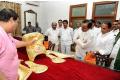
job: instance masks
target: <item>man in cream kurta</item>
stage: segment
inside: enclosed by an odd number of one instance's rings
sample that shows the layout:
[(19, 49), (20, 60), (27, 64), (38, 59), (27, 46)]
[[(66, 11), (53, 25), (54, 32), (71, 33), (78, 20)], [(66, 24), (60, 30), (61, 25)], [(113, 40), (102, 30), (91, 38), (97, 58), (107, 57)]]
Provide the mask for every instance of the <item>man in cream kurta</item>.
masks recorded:
[(93, 46), (92, 44), (94, 50), (95, 46), (96, 39), (100, 33), (101, 32), (101, 28), (102, 27), (98, 28), (94, 26), (91, 30), (90, 28), (90, 30), (92, 33), (94, 37), (93, 42)]
[[(109, 55), (110, 54), (113, 47), (114, 39), (114, 35), (111, 31), (110, 33), (111, 25), (112, 24), (109, 23), (103, 23), (101, 28), (101, 32), (98, 36), (96, 40), (95, 49), (95, 51), (97, 51), (102, 55)], [(107, 24), (111, 24), (109, 25)]]
[(118, 24), (118, 20), (115, 20), (112, 25), (112, 29), (111, 32), (113, 32), (115, 36), (119, 33)]
[(60, 29), (60, 36), (61, 50), (62, 53), (70, 54), (70, 47), (73, 42), (72, 40), (73, 34), (73, 29), (69, 27), (68, 26), (68, 21), (67, 20), (63, 20), (63, 28)]
[(81, 23), (79, 22), (76, 23), (76, 28), (74, 30), (74, 35), (76, 33), (79, 28), (81, 28)]
[(52, 22), (51, 26), (53, 26), (47, 30), (45, 34), (47, 37), (48, 35), (48, 41), (51, 41), (53, 45), (54, 43), (55, 45), (54, 50), (57, 51), (58, 51), (58, 47), (59, 41), (58, 37), (59, 35), (59, 30), (57, 28), (57, 23), (56, 22)]
[(92, 27), (92, 23), (89, 23), (86, 21), (84, 21), (81, 28), (79, 28), (75, 34), (73, 39), (76, 44), (76, 51), (75, 56), (76, 54), (76, 59), (81, 60), (83, 60), (86, 54), (86, 52), (91, 51), (91, 50), (93, 43), (93, 33), (91, 33), (90, 29), (91, 27), (87, 25), (90, 25), (91, 24)]

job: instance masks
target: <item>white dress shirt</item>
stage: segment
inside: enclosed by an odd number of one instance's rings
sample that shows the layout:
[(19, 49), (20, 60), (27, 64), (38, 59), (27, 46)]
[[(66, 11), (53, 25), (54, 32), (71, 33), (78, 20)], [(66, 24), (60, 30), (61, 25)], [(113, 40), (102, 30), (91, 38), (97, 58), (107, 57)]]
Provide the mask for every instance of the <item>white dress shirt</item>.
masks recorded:
[(91, 29), (90, 30), (94, 37), (92, 38), (94, 38), (93, 41), (93, 46), (92, 44), (93, 48), (94, 51), (95, 43), (97, 37), (101, 32), (101, 28), (96, 28), (95, 26)]
[(61, 44), (67, 45), (71, 45), (73, 41), (72, 42), (73, 34), (73, 29), (69, 27), (68, 26), (65, 30), (65, 28), (61, 28), (60, 31), (60, 36)]
[(99, 51), (101, 55), (107, 55), (111, 53), (115, 39), (114, 34), (110, 32), (103, 34), (102, 35), (102, 31), (98, 36), (96, 40), (95, 51)]
[(119, 50), (120, 46), (120, 37), (114, 46), (111, 53), (110, 57), (114, 58), (114, 60), (112, 60), (110, 68), (113, 69), (114, 68), (114, 64)]
[(74, 36), (75, 34), (81, 27), (74, 29)]
[(115, 30), (110, 31), (114, 33), (113, 34), (116, 36), (119, 32), (119, 29)]
[(101, 32), (101, 28), (92, 27), (94, 28), (90, 30), (92, 30), (95, 37), (97, 37), (100, 32)]
[(79, 56), (83, 57), (87, 54), (84, 54), (88, 51), (91, 51), (92, 50), (93, 40), (93, 36), (94, 38), (93, 33), (92, 34), (90, 30), (86, 31), (88, 32), (83, 32), (80, 27), (75, 34), (73, 40), (76, 44), (76, 55)]
[(48, 36), (48, 40), (51, 41), (51, 42), (56, 44), (57, 46), (59, 43), (58, 37), (59, 35), (59, 30), (58, 29), (54, 30), (53, 28), (49, 28), (46, 32), (45, 35)]

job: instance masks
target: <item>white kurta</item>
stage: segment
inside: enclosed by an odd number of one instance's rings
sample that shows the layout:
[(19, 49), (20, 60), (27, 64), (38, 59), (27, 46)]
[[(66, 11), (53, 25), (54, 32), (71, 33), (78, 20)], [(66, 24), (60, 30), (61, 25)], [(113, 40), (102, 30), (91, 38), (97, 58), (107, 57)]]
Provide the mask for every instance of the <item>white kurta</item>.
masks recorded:
[(94, 37), (90, 30), (86, 31), (88, 32), (83, 32), (80, 27), (75, 34), (73, 39), (76, 44), (76, 55), (77, 57), (81, 57), (83, 59), (85, 56), (87, 51), (91, 51), (91, 50), (93, 43), (93, 37)]
[(50, 28), (46, 31), (45, 36), (46, 34), (48, 36), (48, 40), (57, 45), (59, 44), (58, 35), (59, 37), (59, 30), (57, 29), (55, 30), (51, 28)]
[(112, 31), (115, 36), (119, 33), (119, 32), (119, 29), (115, 30), (113, 31), (112, 29), (111, 33)]
[(118, 51), (120, 47), (120, 37), (114, 46), (110, 56), (111, 57), (115, 59), (111, 62), (111, 64), (110, 68), (113, 69), (114, 68), (114, 64), (118, 53)]
[(73, 39), (73, 29), (69, 27), (65, 28), (67, 29), (61, 28), (60, 31), (60, 39), (61, 47), (61, 51), (62, 53), (66, 53), (69, 54), (70, 52), (70, 47), (73, 42), (72, 37)]
[(61, 43), (62, 44), (67, 45), (71, 45), (73, 41), (72, 42), (73, 33), (73, 29), (69, 27), (65, 28), (67, 29), (61, 28), (60, 31)]
[(97, 37), (101, 32), (101, 28), (92, 27), (94, 28), (90, 29), (90, 30), (92, 33), (94, 37), (93, 42), (93, 46), (92, 44), (94, 50), (95, 45), (95, 42)]
[(75, 34), (81, 27), (74, 29), (74, 36)]
[(93, 32), (93, 33), (95, 37), (96, 38), (101, 31), (101, 28), (92, 27), (94, 28), (90, 30)]
[(99, 54), (106, 55), (107, 55), (111, 53), (115, 39), (114, 34), (110, 32), (103, 34), (101, 33), (99, 34), (96, 40), (95, 51), (99, 51), (101, 53)]

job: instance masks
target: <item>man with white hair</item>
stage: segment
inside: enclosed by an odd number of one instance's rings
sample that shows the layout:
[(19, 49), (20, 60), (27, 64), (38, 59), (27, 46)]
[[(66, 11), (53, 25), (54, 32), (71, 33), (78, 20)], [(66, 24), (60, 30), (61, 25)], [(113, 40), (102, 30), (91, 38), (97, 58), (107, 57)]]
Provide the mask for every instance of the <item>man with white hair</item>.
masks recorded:
[(53, 42), (51, 43), (55, 45), (54, 50), (57, 51), (58, 51), (58, 46), (59, 42), (58, 38), (59, 34), (59, 30), (57, 28), (57, 23), (56, 22), (52, 22), (51, 26), (53, 27), (51, 27), (46, 31), (45, 35), (48, 36), (48, 41)]

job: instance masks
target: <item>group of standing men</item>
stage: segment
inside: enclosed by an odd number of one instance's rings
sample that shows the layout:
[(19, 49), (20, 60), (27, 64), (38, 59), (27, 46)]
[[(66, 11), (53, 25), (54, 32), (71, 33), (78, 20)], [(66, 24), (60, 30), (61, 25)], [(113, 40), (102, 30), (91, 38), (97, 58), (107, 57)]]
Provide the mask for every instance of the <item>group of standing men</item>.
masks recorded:
[(112, 24), (109, 22), (105, 22), (101, 24), (100, 22), (95, 23), (95, 21), (93, 20), (85, 20), (81, 23), (79, 22), (75, 25), (79, 28), (77, 28), (73, 30), (73, 28), (69, 27), (68, 22), (67, 20), (58, 20), (58, 27), (56, 22), (52, 22), (51, 26), (45, 33), (46, 36), (48, 36), (48, 40), (55, 44), (55, 51), (61, 51), (63, 53), (70, 54), (71, 52), (71, 44), (75, 43), (76, 45), (75, 49), (75, 53), (76, 59), (81, 60), (83, 60), (86, 54), (86, 52), (93, 51), (94, 53), (98, 52), (102, 55), (111, 55), (109, 56), (115, 59), (112, 61), (111, 68), (113, 69), (120, 70), (120, 38), (120, 20), (116, 21), (115, 20)]

